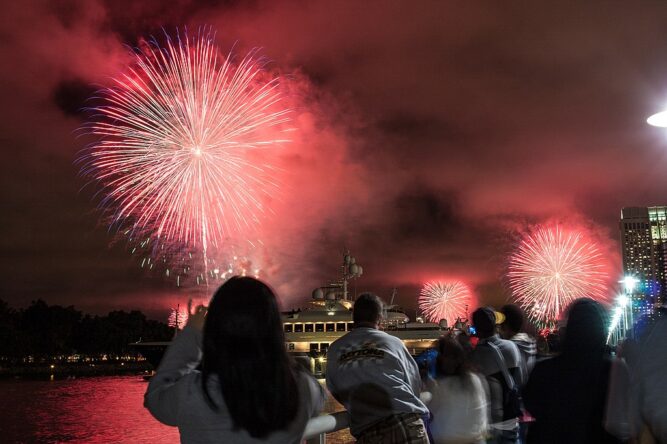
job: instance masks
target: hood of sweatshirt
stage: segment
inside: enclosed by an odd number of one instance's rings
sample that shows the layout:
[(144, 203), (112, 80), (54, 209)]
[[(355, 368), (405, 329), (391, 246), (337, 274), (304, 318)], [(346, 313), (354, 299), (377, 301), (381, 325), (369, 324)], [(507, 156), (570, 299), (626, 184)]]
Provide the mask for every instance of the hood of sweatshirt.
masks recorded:
[(515, 343), (522, 353), (529, 355), (537, 355), (536, 342), (532, 337), (525, 333), (519, 333), (511, 338), (511, 341)]

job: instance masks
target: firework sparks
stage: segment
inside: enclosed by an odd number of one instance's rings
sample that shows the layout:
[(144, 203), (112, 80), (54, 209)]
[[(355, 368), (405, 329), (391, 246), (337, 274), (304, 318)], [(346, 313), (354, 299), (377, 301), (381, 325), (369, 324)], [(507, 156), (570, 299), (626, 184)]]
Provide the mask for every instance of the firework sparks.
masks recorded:
[(186, 325), (189, 315), (186, 308), (181, 308), (179, 303), (176, 307), (171, 309), (170, 314), (168, 320), (168, 326), (180, 330)]
[(472, 299), (472, 294), (466, 285), (459, 281), (444, 282), (434, 281), (425, 284), (421, 291), (418, 302), (420, 308), (431, 322), (438, 322), (442, 319), (446, 319), (452, 326), (458, 317), (464, 318)]
[(111, 213), (111, 226), (122, 227), (128, 239), (141, 239), (154, 247), (153, 262), (172, 256), (176, 262), (193, 251), (206, 261), (209, 254), (233, 242), (252, 243), (263, 215), (267, 212), (266, 201), (278, 187), (273, 175), (274, 170), (263, 154), (266, 149), (288, 141), (284, 137), (285, 125), (289, 120), (277, 79), (263, 70), (263, 63), (253, 52), (236, 64), (230, 57), (221, 57), (210, 33), (200, 32), (194, 39), (180, 34), (175, 41), (168, 38), (164, 49), (155, 44), (145, 46), (135, 54), (134, 64), (127, 73), (115, 80), (115, 86), (102, 92), (103, 105), (96, 109), (98, 117), (89, 130), (100, 140), (88, 148), (82, 158), (82, 172), (102, 187), (105, 196), (101, 205)]
[(550, 324), (557, 320), (564, 308), (575, 299), (582, 297), (588, 297), (598, 300), (604, 299), (606, 295), (606, 284), (607, 276), (602, 256), (594, 243), (585, 239), (583, 233), (574, 231), (566, 232), (558, 226), (551, 228), (540, 228), (524, 238), (517, 250), (510, 258), (509, 273), (510, 286), (517, 302), (524, 308), (530, 318), (542, 325)]

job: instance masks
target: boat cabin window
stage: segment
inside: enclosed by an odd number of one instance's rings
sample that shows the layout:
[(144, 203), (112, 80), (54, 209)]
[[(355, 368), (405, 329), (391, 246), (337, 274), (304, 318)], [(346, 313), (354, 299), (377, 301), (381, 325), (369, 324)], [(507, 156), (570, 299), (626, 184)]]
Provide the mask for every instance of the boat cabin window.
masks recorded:
[(346, 323), (342, 322), (336, 324), (336, 331), (338, 332), (345, 331), (346, 329)]
[(291, 324), (284, 324), (284, 332), (289, 333), (291, 333), (293, 330), (293, 325)]
[(290, 350), (294, 350), (295, 348), (295, 344), (293, 343), (289, 343), (288, 348)]
[(326, 331), (329, 332), (334, 332), (335, 330), (335, 324), (333, 323), (327, 323), (326, 326)]
[(313, 330), (314, 328), (312, 323), (306, 323), (305, 326), (305, 332), (313, 332)]
[(352, 330), (354, 326), (354, 322), (347, 322), (347, 330), (350, 331)]
[(329, 343), (320, 343), (320, 351), (327, 351), (329, 346)]
[(316, 323), (315, 326), (315, 331), (318, 332), (324, 332), (324, 324), (322, 323)]
[(303, 332), (303, 324), (294, 324), (294, 332)]
[(317, 351), (319, 350), (318, 343), (310, 343), (310, 351)]

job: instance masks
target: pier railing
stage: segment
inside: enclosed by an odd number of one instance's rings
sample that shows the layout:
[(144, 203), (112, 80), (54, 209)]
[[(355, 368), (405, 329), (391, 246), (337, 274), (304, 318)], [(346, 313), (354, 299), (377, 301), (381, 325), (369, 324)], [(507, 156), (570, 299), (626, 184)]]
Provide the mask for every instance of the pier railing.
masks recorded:
[(326, 434), (349, 428), (349, 415), (347, 411), (343, 411), (335, 413), (318, 416), (311, 419), (307, 425), (304, 434), (304, 442), (307, 444), (326, 444)]
[[(333, 413), (321, 415), (310, 419), (306, 427), (304, 434), (304, 444), (326, 444), (326, 434), (331, 433), (348, 428), (350, 421), (349, 415), (347, 411), (342, 411)], [(425, 403), (429, 403), (433, 395), (429, 392), (421, 392), (420, 399)]]

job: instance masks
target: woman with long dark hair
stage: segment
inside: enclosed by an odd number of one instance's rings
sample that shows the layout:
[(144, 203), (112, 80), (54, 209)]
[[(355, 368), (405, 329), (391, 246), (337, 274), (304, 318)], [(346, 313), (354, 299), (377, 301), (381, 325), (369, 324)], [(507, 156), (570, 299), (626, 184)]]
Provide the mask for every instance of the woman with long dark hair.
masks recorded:
[(434, 444), (461, 444), (484, 443), (488, 427), (488, 403), (485, 384), (483, 378), (471, 371), (466, 352), (460, 342), (449, 336), (445, 336), (438, 341), (438, 355), (436, 363), (437, 379), (428, 383), (428, 387), (434, 397), (429, 405), (433, 416), (430, 426)]
[(300, 443), (308, 419), (320, 411), (324, 400), (323, 390), (314, 378), (298, 367), (286, 353), (282, 324), (276, 299), (270, 288), (259, 280), (247, 277), (234, 277), (222, 285), (216, 292), (207, 310), (200, 306), (191, 316), (184, 330), (174, 339), (150, 383), (145, 398), (145, 405), (160, 422), (179, 427), (182, 442), (287, 443)]

